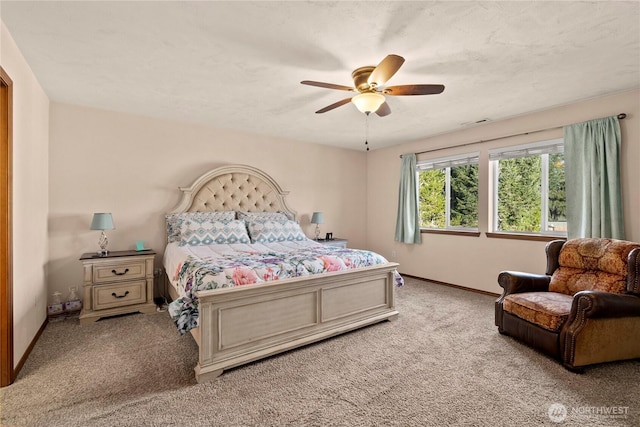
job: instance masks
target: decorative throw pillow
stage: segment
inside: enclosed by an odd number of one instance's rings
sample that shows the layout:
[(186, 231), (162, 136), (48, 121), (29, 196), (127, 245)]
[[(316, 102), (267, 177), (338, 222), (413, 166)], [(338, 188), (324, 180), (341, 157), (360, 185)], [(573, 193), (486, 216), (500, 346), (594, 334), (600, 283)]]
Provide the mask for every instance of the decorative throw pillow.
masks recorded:
[(235, 220), (231, 221), (199, 221), (191, 219), (183, 219), (180, 225), (180, 246), (190, 245), (191, 246), (221, 244), (248, 243), (250, 242), (244, 221)]
[(284, 212), (255, 212), (237, 211), (237, 218), (249, 222), (255, 220), (261, 221), (266, 220), (273, 220), (278, 221), (293, 220), (292, 215)]
[(180, 242), (181, 239), (180, 234), (180, 222), (185, 219), (191, 219), (197, 221), (231, 221), (235, 219), (235, 211), (225, 211), (223, 212), (188, 212), (165, 215), (167, 232), (168, 242)]
[(297, 222), (290, 220), (281, 221), (277, 220), (254, 220), (247, 223), (252, 243), (266, 243), (286, 241), (303, 241), (308, 239)]

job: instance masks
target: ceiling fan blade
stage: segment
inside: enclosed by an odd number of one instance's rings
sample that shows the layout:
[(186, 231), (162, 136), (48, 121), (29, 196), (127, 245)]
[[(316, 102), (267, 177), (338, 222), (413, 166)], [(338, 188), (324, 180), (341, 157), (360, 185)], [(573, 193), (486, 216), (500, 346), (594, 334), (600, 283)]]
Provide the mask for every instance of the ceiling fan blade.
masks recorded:
[(389, 115), (391, 112), (391, 110), (387, 102), (384, 102), (375, 112), (378, 116), (383, 117)]
[(378, 86), (384, 85), (399, 69), (405, 61), (403, 57), (394, 54), (390, 54), (383, 59), (376, 67), (371, 73), (368, 79), (368, 82), (370, 85), (374, 83)]
[(302, 84), (319, 87), (331, 89), (350, 91), (354, 91), (356, 90), (352, 87), (328, 83), (305, 80), (300, 82)]
[(390, 86), (384, 89), (383, 93), (387, 95), (396, 96), (419, 95), (424, 95), (439, 94), (443, 92), (445, 88), (445, 85), (435, 84), (418, 84), (414, 85), (408, 85)]
[(350, 102), (352, 98), (347, 98), (342, 100), (316, 111), (316, 114), (324, 113), (331, 110), (346, 104)]

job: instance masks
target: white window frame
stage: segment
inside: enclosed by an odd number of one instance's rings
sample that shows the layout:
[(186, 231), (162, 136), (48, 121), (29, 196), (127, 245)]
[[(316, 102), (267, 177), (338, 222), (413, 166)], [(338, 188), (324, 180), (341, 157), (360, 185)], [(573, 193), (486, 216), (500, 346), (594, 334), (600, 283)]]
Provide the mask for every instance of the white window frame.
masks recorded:
[[(548, 199), (549, 183), (548, 179), (549, 165), (549, 154), (564, 153), (564, 138), (556, 138), (556, 139), (541, 141), (522, 145), (499, 148), (489, 150), (489, 160), (492, 178), (492, 186), (491, 190), (492, 198), (492, 231), (498, 233), (529, 234), (552, 236), (566, 237), (566, 231), (547, 231), (548, 225)], [(507, 159), (523, 157), (537, 155), (541, 156), (541, 199), (541, 231), (535, 232), (524, 232), (498, 229), (498, 182), (499, 176), (498, 161)]]
[[(479, 164), (480, 152), (470, 153), (417, 161), (416, 164), (416, 180), (419, 181), (418, 174), (423, 171), (441, 169), (445, 169), (445, 228), (439, 228), (421, 227), (421, 229), (428, 230), (441, 230), (464, 231), (478, 231), (478, 227), (471, 227), (451, 226), (450, 222), (451, 206), (451, 190), (450, 181), (451, 177), (450, 173), (451, 167), (465, 166), (468, 165)], [(481, 183), (477, 182), (478, 190)], [(421, 191), (418, 184), (418, 192)], [(479, 212), (477, 212), (478, 217), (479, 219)], [(479, 199), (478, 204), (479, 207)]]

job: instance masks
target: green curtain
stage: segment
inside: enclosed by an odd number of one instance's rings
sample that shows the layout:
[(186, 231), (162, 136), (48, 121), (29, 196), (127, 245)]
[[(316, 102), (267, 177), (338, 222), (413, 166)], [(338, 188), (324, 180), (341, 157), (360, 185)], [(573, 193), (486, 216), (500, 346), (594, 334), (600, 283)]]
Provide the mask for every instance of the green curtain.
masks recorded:
[(564, 127), (565, 173), (568, 238), (589, 237), (601, 237), (619, 239), (624, 239), (624, 229), (620, 173), (620, 150), (621, 140), (619, 122), (616, 116), (593, 120)]
[(399, 189), (398, 205), (395, 241), (410, 244), (421, 243), (420, 225), (418, 205), (416, 170), (416, 155), (412, 153), (402, 155), (402, 162)]

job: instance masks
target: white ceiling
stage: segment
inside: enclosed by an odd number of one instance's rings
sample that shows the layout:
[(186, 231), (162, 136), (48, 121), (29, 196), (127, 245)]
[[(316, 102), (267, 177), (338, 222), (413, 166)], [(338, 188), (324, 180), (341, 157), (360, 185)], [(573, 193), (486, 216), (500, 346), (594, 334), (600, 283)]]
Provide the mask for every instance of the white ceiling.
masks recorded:
[(361, 66), (378, 64), (390, 52), (404, 57), (407, 62), (387, 84), (445, 84), (446, 90), (439, 95), (387, 98), (393, 114), (383, 118), (373, 115), (369, 118), (369, 141), (372, 149), (415, 140), (458, 129), (485, 118), (494, 121), (623, 90), (640, 87), (640, 1), (566, 2), (290, 2), (139, 1), (135, 2), (13, 2), (1, 0), (0, 15), (51, 101), (55, 101), (176, 120), (355, 149), (364, 149), (365, 117), (351, 103), (321, 115), (313, 112), (348, 96), (351, 93), (300, 85), (300, 80), (314, 80), (352, 86), (351, 71)]

